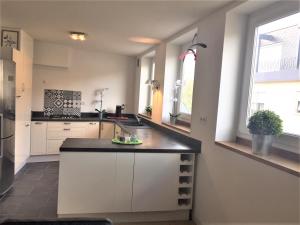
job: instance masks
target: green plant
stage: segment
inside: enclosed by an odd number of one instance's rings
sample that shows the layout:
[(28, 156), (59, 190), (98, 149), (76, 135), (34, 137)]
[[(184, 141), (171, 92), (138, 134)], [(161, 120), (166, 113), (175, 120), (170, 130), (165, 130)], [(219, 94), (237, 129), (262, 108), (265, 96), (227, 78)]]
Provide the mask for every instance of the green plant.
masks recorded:
[(182, 114), (175, 114), (169, 113), (170, 117), (177, 118)]
[(150, 106), (146, 106), (145, 109), (146, 112), (150, 114), (152, 113), (152, 107)]
[(247, 127), (250, 131), (251, 134), (268, 135), (274, 135), (278, 136), (283, 133), (282, 132), (282, 121), (278, 115), (273, 112), (269, 110), (263, 110), (255, 113), (250, 117), (248, 126)]

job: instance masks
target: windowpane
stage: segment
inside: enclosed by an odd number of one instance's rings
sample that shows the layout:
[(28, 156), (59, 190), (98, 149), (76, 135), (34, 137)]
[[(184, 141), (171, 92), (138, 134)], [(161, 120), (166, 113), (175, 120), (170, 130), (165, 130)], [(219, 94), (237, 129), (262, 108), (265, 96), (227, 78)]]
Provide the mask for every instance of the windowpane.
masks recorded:
[(192, 106), (193, 87), (194, 83), (194, 78), (195, 62), (194, 55), (192, 54), (187, 54), (185, 58), (182, 67), (182, 83), (180, 99), (180, 113), (191, 114)]
[(278, 114), (281, 118), (283, 120), (284, 132), (289, 134), (300, 135), (300, 113), (299, 109), (300, 93), (299, 57), (299, 29), (300, 13), (280, 19), (258, 27), (256, 31), (256, 47), (254, 56), (255, 60), (251, 101), (249, 112), (250, 115), (259, 110), (271, 110)]

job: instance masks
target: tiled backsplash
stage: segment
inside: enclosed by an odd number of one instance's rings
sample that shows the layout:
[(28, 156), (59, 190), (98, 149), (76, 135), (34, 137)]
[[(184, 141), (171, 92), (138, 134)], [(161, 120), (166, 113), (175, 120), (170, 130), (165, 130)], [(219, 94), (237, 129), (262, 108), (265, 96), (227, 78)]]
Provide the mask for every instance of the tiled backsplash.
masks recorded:
[(81, 110), (81, 91), (77, 91), (59, 90), (45, 89), (44, 92), (44, 112), (45, 116), (58, 115), (65, 115), (80, 116)]

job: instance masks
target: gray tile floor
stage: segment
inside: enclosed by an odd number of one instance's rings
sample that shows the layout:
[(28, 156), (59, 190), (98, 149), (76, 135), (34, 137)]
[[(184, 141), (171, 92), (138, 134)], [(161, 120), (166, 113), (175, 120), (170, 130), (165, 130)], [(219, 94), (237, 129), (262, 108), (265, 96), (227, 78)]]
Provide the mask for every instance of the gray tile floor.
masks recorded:
[(48, 162), (46, 163), (29, 163), (17, 174), (13, 188), (7, 193), (7, 195), (0, 200), (0, 218), (13, 218), (11, 219), (20, 218), (56, 218), (57, 202), (58, 180), (58, 162)]
[[(26, 218), (35, 219), (39, 219), (46, 218), (50, 219), (57, 218), (57, 205), (58, 183), (58, 176), (59, 162), (45, 162), (43, 163), (29, 163), (20, 171), (16, 177), (14, 186), (5, 197), (0, 200), (0, 220), (5, 218), (16, 219)], [(162, 222), (140, 223), (119, 223), (114, 225), (193, 225), (195, 224), (189, 221), (183, 222), (177, 222), (174, 221), (170, 222)]]

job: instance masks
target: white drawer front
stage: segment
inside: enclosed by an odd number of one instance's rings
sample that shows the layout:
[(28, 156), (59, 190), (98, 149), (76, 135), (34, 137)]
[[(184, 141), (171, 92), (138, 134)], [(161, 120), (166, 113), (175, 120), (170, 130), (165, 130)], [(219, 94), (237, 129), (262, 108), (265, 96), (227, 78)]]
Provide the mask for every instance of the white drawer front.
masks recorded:
[(60, 127), (56, 128), (55, 127), (49, 128), (48, 126), (47, 133), (47, 138), (48, 140), (57, 139), (65, 139), (65, 132), (67, 132), (63, 129), (71, 129), (69, 128), (64, 128)]
[(73, 127), (69, 129), (64, 129), (65, 137), (68, 138), (84, 138), (85, 136), (85, 128), (73, 128)]
[(75, 127), (79, 128), (83, 128), (88, 124), (85, 122), (49, 122), (48, 124), (48, 128), (65, 128), (72, 127), (77, 128)]

